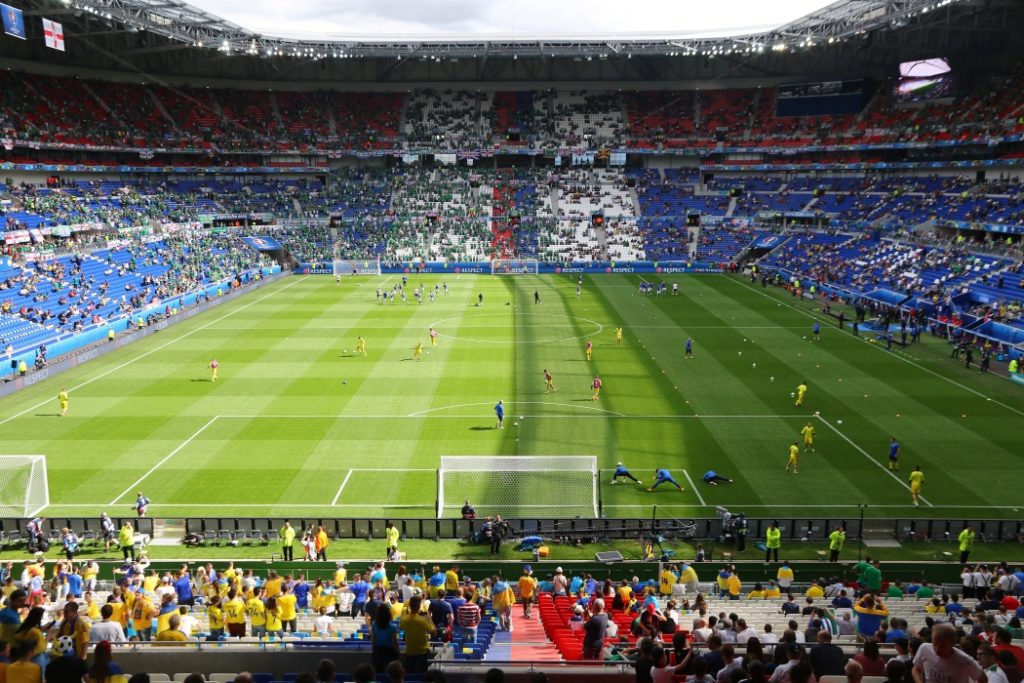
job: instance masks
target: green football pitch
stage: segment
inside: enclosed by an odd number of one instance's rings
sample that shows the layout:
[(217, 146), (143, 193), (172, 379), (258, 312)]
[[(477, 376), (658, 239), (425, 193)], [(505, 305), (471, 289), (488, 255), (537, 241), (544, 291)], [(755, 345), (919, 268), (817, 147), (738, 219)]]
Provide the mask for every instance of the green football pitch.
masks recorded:
[[(870, 516), (1020, 517), (1021, 494), (1015, 476), (1022, 464), (1020, 388), (997, 376), (981, 377), (944, 358), (947, 347), (938, 339), (894, 353), (825, 324), (820, 342), (810, 340), (814, 316), (808, 304), (728, 275), (646, 276), (680, 284), (679, 296), (642, 297), (637, 275), (588, 276), (578, 299), (575, 276), (483, 276), (450, 274), (410, 277), (408, 302), (383, 305), (375, 301), (375, 287), (391, 288), (401, 276), (342, 280), (313, 276), (288, 278), (0, 401), (0, 453), (46, 455), (52, 516), (127, 515), (137, 490), (146, 492), (155, 516), (435, 516), (436, 470), (443, 455), (595, 455), (601, 471), (603, 510), (608, 517), (672, 516), (713, 516), (716, 504), (754, 516), (856, 516), (862, 503)], [(482, 514), (490, 501), (518, 502), (525, 516), (558, 516), (568, 478), (553, 470), (524, 487), (469, 492)], [(663, 485), (653, 493), (633, 484), (608, 485), (618, 460), (649, 484), (654, 468), (667, 467), (686, 490)], [(809, 422), (816, 430), (817, 452), (801, 454), (799, 475), (785, 471), (788, 446)], [(916, 464), (926, 473), (921, 509), (913, 509), (906, 477)], [(418, 306), (411, 294), (412, 286), (448, 283), (449, 294)], [(902, 442), (901, 470), (895, 475), (885, 467), (890, 435)], [(736, 481), (711, 488), (699, 480), (710, 468)], [(495, 429), (493, 406), (500, 398), (508, 408), (505, 429)], [(62, 386), (70, 390), (70, 412), (60, 418), (56, 396)], [(795, 407), (791, 393), (803, 379), (810, 385), (804, 406)], [(597, 372), (605, 383), (599, 400), (592, 401), (589, 386)], [(546, 395), (542, 370), (551, 370), (557, 391)], [(216, 357), (221, 376), (211, 383), (207, 364)], [(367, 355), (355, 355), (356, 335), (366, 337)], [(693, 338), (694, 358), (682, 355), (685, 338)], [(585, 339), (594, 340), (593, 361), (585, 360)], [(438, 347), (429, 345), (429, 327), (438, 330)], [(417, 341), (426, 349), (421, 360), (412, 358)], [(615, 343), (614, 328), (625, 331), (621, 346)]]

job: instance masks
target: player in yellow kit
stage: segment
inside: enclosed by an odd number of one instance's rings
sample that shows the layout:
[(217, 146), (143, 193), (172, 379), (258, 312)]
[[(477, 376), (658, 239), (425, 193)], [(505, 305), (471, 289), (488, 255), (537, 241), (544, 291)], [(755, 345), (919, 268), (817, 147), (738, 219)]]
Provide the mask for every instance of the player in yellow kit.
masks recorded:
[(66, 388), (62, 388), (58, 395), (58, 399), (60, 408), (60, 415), (65, 416), (67, 411), (69, 402), (68, 397), (68, 393)]
[(798, 461), (800, 449), (797, 442), (795, 440), (789, 448), (789, 455), (786, 467), (786, 471), (791, 471), (795, 474), (798, 473)]
[(355, 348), (356, 353), (360, 353), (365, 356), (366, 354), (366, 344), (364, 339), (360, 336), (357, 337), (356, 350)]
[(623, 328), (619, 327), (615, 329), (615, 341), (617, 346), (621, 346), (622, 342), (622, 329)]
[(592, 357), (593, 345), (591, 340), (587, 339), (585, 344), (585, 348), (587, 361), (591, 361)]
[(801, 433), (803, 437), (804, 445), (804, 450), (807, 451), (815, 452), (814, 441), (814, 434), (815, 430), (811, 423), (809, 422), (802, 428)]
[(414, 348), (414, 356), (415, 360), (419, 361), (422, 357), (423, 347), (422, 342), (418, 342)]
[(216, 359), (212, 359), (209, 365), (211, 372), (211, 382), (215, 382), (218, 376), (219, 364)]
[(437, 338), (438, 334), (432, 326), (429, 330), (429, 334), (430, 340), (432, 347), (436, 348), (437, 342)]
[(924, 479), (924, 473), (921, 471), (920, 466), (915, 466), (914, 470), (909, 477), (910, 488), (914, 507), (919, 507), (919, 497)]
[(551, 373), (546, 369), (543, 370), (546, 386), (545, 393), (557, 391), (556, 387), (553, 384), (553, 377)]
[(796, 399), (795, 406), (801, 406), (808, 388), (806, 382), (801, 382), (798, 386), (796, 390)]

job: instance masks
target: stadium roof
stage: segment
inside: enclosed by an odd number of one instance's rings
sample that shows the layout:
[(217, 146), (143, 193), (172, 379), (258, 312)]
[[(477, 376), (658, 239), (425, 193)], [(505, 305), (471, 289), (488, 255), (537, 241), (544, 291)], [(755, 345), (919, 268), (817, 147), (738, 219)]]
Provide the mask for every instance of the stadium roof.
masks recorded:
[(59, 0), (71, 12), (87, 12), (119, 24), (130, 30), (149, 32), (185, 45), (219, 51), (225, 54), (311, 59), (377, 57), (476, 58), (486, 55), (492, 57), (607, 57), (615, 55), (711, 55), (804, 49), (848, 39), (872, 30), (904, 26), (916, 17), (957, 4), (971, 5), (975, 0), (838, 0), (798, 19), (772, 29), (735, 33), (723, 30), (719, 35), (639, 35), (487, 36), (407, 38), (402, 36), (349, 38), (326, 35), (298, 38), (258, 33), (180, 0)]
[(515, 38), (535, 40), (577, 38), (679, 37), (724, 36), (770, 30), (823, 8), (834, 0), (787, 0), (773, 3), (762, 0), (720, 0), (716, 2), (667, 2), (663, 0), (558, 0), (492, 0), (483, 3), (472, 0), (423, 0), (414, 4), (400, 0), (308, 0), (299, 5), (270, 0), (191, 0), (195, 6), (261, 34), (301, 39), (372, 40), (443, 40), (456, 42), (466, 39), (510, 40)]
[[(514, 83), (519, 88), (561, 83), (605, 83), (612, 87), (654, 87), (685, 82), (708, 88), (727, 82), (763, 83), (770, 79), (884, 78), (894, 73), (897, 61), (934, 57), (951, 57), (960, 73), (998, 70), (1019, 59), (1019, 36), (1024, 34), (1024, 4), (1019, 0), (839, 0), (774, 28), (719, 34), (672, 32), (666, 19), (667, 33), (528, 35), (524, 34), (409, 37), (400, 35), (339, 37), (325, 20), (323, 35), (287, 36), (252, 29), (180, 0), (7, 0), (25, 8), (27, 40), (6, 39), (0, 65), (31, 70), (54, 67), (64, 74), (101, 76), (112, 71), (145, 81), (167, 77), (229, 84), (236, 81), (262, 82), (268, 87), (303, 89), (311, 87), (348, 88), (372, 86), (421, 87), (431, 84)], [(62, 22), (66, 53), (45, 48), (40, 17)], [(379, 0), (385, 6), (407, 15), (401, 0)], [(475, 0), (442, 0), (469, 3)]]

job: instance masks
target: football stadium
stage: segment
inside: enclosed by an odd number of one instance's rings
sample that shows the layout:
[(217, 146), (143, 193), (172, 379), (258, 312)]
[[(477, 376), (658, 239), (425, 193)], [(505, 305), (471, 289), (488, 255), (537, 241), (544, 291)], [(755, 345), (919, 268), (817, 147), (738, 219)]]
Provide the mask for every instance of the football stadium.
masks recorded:
[(224, 0), (12, 0), (0, 6), (0, 211), (4, 237), (0, 273), (0, 683), (278, 683), (599, 680), (646, 683), (1019, 683), (1024, 672), (1024, 496), (1020, 483), (1024, 453), (1024, 6), (1016, 0), (892, 0), (688, 3), (493, 2), (245, 4)]

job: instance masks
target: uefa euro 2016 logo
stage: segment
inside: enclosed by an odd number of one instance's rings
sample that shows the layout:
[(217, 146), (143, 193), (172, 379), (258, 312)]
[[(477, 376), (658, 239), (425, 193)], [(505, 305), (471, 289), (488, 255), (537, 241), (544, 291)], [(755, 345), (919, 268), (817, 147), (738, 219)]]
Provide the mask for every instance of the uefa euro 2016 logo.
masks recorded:
[(258, 237), (252, 237), (251, 239), (254, 245), (258, 248), (263, 249), (267, 249), (272, 248), (270, 244), (266, 239)]

